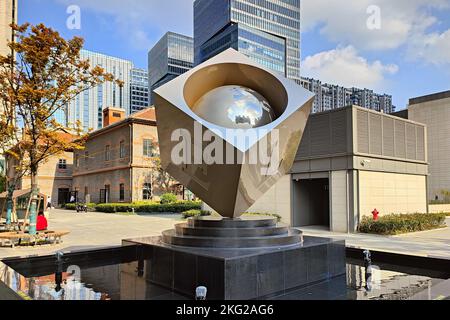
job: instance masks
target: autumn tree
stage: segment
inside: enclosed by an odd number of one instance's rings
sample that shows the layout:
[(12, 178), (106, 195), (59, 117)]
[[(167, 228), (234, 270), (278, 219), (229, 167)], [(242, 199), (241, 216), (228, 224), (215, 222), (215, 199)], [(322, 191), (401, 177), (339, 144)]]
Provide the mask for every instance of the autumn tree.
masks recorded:
[(154, 173), (152, 176), (153, 180), (151, 185), (155, 185), (164, 193), (169, 193), (172, 191), (172, 187), (175, 182), (171, 175), (166, 172), (162, 167), (161, 160), (159, 156), (155, 156), (157, 157), (152, 158), (152, 165)]
[[(41, 24), (34, 26), (27, 24), (20, 25), (11, 25), (17, 40), (8, 44), (13, 54), (6, 56), (0, 56), (0, 108), (4, 110), (0, 114), (0, 147), (7, 156), (14, 159), (14, 180), (29, 174), (31, 181), (31, 199), (29, 233), (36, 234), (36, 219), (38, 188), (38, 170), (41, 164), (53, 156), (60, 154), (69, 149), (75, 150), (83, 148), (86, 137), (82, 132), (80, 123), (63, 125), (55, 120), (55, 114), (60, 110), (66, 110), (70, 101), (83, 92), (100, 85), (107, 81), (113, 81), (122, 86), (123, 84), (99, 66), (91, 66), (89, 60), (83, 60), (80, 54), (84, 42), (82, 38), (76, 37), (70, 40), (66, 40), (56, 31)], [(60, 139), (65, 134), (71, 134), (76, 139)], [(16, 181), (10, 181), (13, 185)]]

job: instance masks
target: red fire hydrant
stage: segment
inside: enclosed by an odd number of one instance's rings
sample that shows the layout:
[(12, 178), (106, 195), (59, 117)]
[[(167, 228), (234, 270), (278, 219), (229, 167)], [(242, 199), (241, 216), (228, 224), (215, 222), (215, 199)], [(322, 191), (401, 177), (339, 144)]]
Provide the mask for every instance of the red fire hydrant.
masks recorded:
[(377, 209), (374, 209), (373, 213), (372, 211), (373, 219), (374, 221), (378, 221), (379, 217), (379, 213)]

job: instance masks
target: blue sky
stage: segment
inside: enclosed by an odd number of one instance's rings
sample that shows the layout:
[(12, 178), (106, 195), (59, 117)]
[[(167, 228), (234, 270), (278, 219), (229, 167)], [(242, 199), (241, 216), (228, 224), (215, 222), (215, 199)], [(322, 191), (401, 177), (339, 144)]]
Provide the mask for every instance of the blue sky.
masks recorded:
[[(450, 89), (450, 0), (302, 0), (302, 75), (318, 78), (326, 82), (349, 86), (365, 87), (393, 95), (395, 105), (401, 110), (405, 107), (409, 98)], [(65, 37), (83, 36), (86, 49), (132, 60), (137, 67), (147, 68), (147, 52), (166, 31), (172, 31), (192, 35), (192, 0), (19, 0), (19, 22), (43, 23), (56, 29)], [(81, 15), (81, 29), (70, 30), (66, 24), (70, 15), (66, 12), (70, 5), (79, 6)]]

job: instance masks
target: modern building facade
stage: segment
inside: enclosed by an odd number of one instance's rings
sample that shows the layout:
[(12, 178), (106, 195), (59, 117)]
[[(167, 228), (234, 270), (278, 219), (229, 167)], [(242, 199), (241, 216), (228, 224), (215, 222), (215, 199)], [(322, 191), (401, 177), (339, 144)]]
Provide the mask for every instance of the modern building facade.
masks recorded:
[(195, 64), (197, 65), (207, 60), (228, 48), (233, 48), (245, 54), (260, 64), (273, 70), (282, 73), (289, 78), (300, 81), (300, 0), (195, 0), (194, 5), (194, 38)]
[(130, 92), (130, 114), (140, 111), (150, 106), (149, 91), (149, 87), (148, 74), (147, 70), (135, 68), (131, 69)]
[(148, 53), (148, 75), (149, 81), (148, 85), (150, 92), (150, 105), (153, 104), (152, 91), (189, 70), (193, 67), (194, 57), (193, 39), (191, 37), (171, 32), (167, 32)]
[(410, 99), (407, 113), (409, 120), (420, 122), (426, 124), (428, 129), (428, 147), (429, 167), (430, 175), (428, 181), (429, 195), (429, 199), (448, 202), (450, 199), (446, 192), (450, 192), (450, 91)]
[(131, 93), (130, 95), (131, 85), (131, 71), (134, 64), (130, 61), (86, 50), (82, 50), (81, 55), (82, 59), (88, 59), (92, 67), (99, 66), (106, 70), (105, 71), (114, 75), (118, 79), (122, 81), (125, 85), (121, 86), (115, 83), (108, 82), (86, 91), (79, 95), (69, 103), (66, 117), (68, 126), (75, 124), (78, 120), (82, 124), (84, 131), (95, 130), (102, 128), (103, 120), (103, 110), (107, 107), (115, 107), (123, 109), (127, 115), (130, 113)]
[(8, 48), (8, 43), (14, 40), (13, 32), (9, 25), (17, 22), (17, 14), (18, 0), (2, 0), (0, 6), (0, 55), (5, 56), (11, 53), (9, 46)]
[(328, 111), (344, 107), (350, 105), (356, 105), (365, 108), (389, 114), (395, 112), (395, 107), (392, 103), (392, 96), (385, 94), (378, 94), (369, 89), (349, 88), (331, 84), (323, 83), (319, 80), (302, 77), (301, 81), (301, 85), (310, 91), (314, 92), (316, 96), (313, 108), (313, 113), (316, 113)]
[(129, 203), (134, 201), (149, 200), (156, 192), (153, 182), (154, 166), (151, 158), (155, 156), (155, 144), (157, 144), (157, 135), (155, 115), (154, 109), (145, 109), (124, 119), (120, 117), (108, 117), (112, 122), (105, 122), (104, 127), (90, 134), (84, 150), (79, 150), (74, 152), (73, 179), (73, 191), (77, 193), (79, 200), (97, 203), (124, 202)]
[(336, 232), (355, 232), (362, 217), (371, 216), (371, 212), (376, 208), (382, 215), (394, 213), (424, 213), (428, 212), (427, 201), (427, 183), (428, 169), (426, 127), (422, 124), (355, 106), (311, 115), (300, 147), (290, 175), (286, 176), (249, 210), (253, 212), (276, 213), (281, 214), (283, 221), (296, 227), (313, 226), (322, 226)]

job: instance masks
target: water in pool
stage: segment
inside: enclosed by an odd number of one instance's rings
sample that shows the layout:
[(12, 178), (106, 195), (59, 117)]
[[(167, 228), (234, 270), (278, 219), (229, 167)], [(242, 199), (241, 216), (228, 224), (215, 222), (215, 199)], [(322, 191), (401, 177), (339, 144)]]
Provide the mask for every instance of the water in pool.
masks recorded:
[[(146, 273), (150, 272), (145, 260), (137, 261), (133, 255), (125, 250), (103, 252), (102, 254), (88, 253), (63, 259), (59, 264), (54, 258), (8, 261), (0, 266), (0, 280), (10, 288), (26, 299), (43, 300), (180, 300), (189, 298), (155, 285), (146, 280)], [(346, 275), (324, 282), (300, 289), (272, 298), (282, 300), (402, 300), (416, 298), (419, 293), (421, 298), (426, 297), (423, 293), (449, 278), (448, 274), (417, 269), (386, 265), (381, 265), (379, 271), (374, 272), (369, 280), (366, 274), (366, 269), (359, 260), (348, 259)]]

